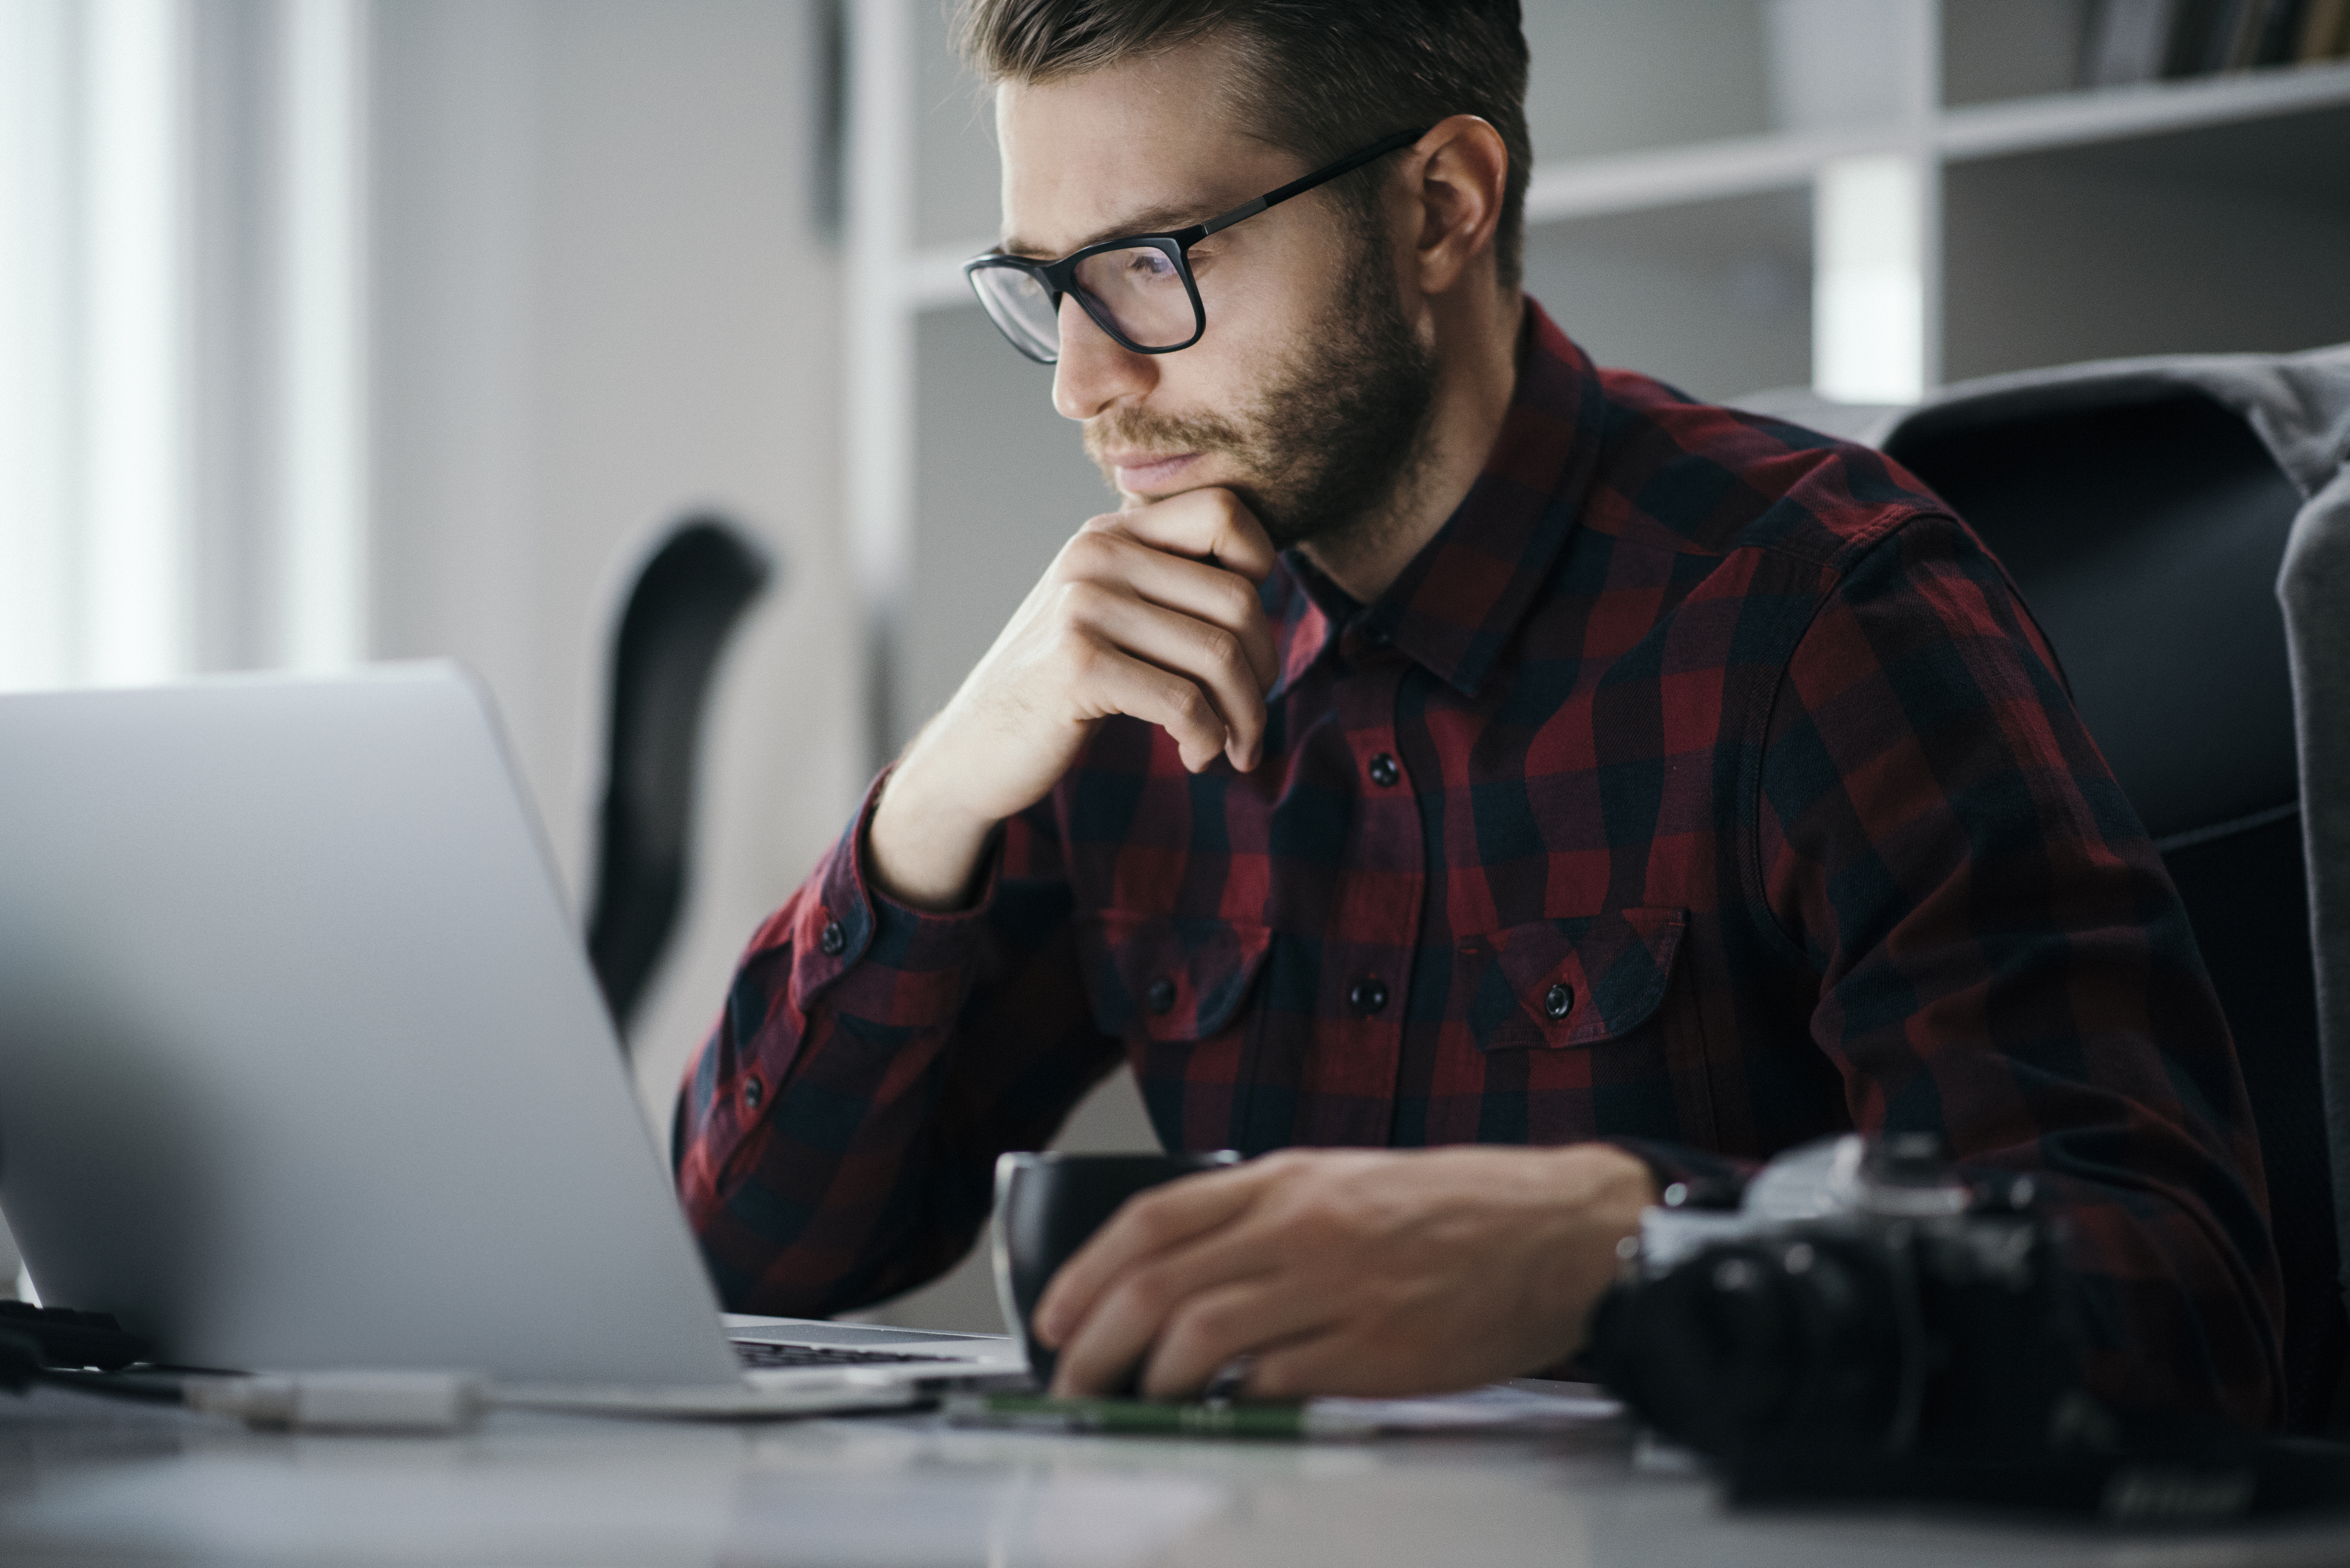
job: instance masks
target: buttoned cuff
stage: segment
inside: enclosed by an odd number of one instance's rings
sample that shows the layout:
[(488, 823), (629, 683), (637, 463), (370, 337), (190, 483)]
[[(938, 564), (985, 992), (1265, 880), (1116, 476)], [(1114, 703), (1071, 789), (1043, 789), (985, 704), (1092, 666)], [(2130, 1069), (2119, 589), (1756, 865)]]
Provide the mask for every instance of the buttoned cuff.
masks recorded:
[(1001, 873), (1001, 836), (992, 838), (983, 862), (980, 892), (968, 909), (949, 913), (928, 912), (905, 905), (877, 888), (870, 872), (868, 832), (890, 770), (885, 769), (869, 788), (859, 810), (822, 868), (815, 898), (803, 902), (789, 937), (793, 951), (792, 985), (795, 1003), (806, 1013), (822, 998), (830, 1010), (889, 1028), (915, 1028), (943, 1023), (959, 1012), (968, 990)]

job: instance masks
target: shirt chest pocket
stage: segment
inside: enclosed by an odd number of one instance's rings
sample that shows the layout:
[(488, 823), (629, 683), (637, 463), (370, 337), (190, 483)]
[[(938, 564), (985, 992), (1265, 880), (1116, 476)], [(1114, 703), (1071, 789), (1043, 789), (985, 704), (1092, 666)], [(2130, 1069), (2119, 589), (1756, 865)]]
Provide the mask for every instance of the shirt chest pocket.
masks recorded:
[(1524, 923), (1461, 944), (1469, 985), (1468, 1024), (1478, 1049), (1484, 1052), (1573, 1050), (1619, 1039), (1648, 1024), (1665, 999), (1686, 923), (1685, 910), (1629, 908), (1614, 913)]
[(1233, 922), (1106, 911), (1082, 919), (1077, 929), (1086, 986), (1098, 1025), (1105, 1033), (1156, 1044), (1198, 1042), (1218, 1034), (1232, 1023), (1265, 959), (1272, 935), (1268, 928)]

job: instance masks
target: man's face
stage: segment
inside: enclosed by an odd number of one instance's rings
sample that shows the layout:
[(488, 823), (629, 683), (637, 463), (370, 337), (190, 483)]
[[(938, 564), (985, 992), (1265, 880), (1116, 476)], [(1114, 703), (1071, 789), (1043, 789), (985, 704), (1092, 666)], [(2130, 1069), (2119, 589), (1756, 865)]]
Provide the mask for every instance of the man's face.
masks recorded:
[[(1278, 546), (1326, 536), (1361, 519), (1388, 498), (1412, 456), (1435, 389), (1435, 356), (1404, 315), (1392, 245), (1326, 189), (1268, 210), (1197, 244), (1190, 255), (1206, 315), (1206, 334), (1191, 348), (1162, 356), (1133, 353), (1108, 338), (1073, 298), (1064, 298), (1054, 400), (1062, 414), (1085, 422), (1085, 447), (1129, 504), (1213, 484), (1231, 488), (1251, 505)], [(1005, 249), (1052, 259), (1104, 238), (1180, 227), (1222, 212), (1307, 171), (1297, 156), (1253, 138), (1223, 105), (1222, 47), (1211, 43), (1059, 81), (1000, 88), (996, 112), (1004, 168)]]

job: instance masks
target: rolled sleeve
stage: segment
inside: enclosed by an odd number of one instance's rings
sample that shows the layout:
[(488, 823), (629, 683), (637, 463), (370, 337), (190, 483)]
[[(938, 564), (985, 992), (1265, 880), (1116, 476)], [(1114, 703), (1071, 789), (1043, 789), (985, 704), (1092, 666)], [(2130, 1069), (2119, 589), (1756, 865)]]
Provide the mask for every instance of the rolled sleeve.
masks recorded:
[(919, 910), (877, 889), (870, 870), (870, 825), (889, 774), (875, 781), (848, 828), (812, 877), (805, 897), (790, 909), (791, 993), (803, 1013), (825, 1001), (837, 1012), (881, 1028), (904, 1028), (953, 1014), (966, 1001), (1000, 882), (1000, 845), (991, 843), (977, 896), (967, 909), (945, 913)]

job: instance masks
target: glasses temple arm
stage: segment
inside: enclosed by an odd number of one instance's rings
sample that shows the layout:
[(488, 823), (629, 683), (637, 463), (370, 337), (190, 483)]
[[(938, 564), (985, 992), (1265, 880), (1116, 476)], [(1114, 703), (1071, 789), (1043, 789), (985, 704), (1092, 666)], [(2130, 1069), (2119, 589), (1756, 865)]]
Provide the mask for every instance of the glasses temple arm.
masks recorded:
[(1426, 127), (1397, 133), (1337, 161), (1282, 186), (1198, 225), (1201, 238), (1215, 233), (1412, 143), (1426, 134)]

